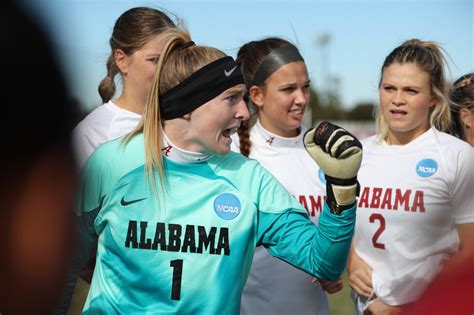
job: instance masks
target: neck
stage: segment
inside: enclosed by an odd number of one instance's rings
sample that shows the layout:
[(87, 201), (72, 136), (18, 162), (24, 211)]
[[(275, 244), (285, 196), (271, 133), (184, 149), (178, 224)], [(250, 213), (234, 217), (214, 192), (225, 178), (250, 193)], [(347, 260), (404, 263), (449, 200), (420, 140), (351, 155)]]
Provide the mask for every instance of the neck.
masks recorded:
[(195, 151), (188, 143), (186, 139), (186, 134), (185, 130), (187, 130), (187, 126), (185, 126), (186, 122), (180, 120), (184, 118), (179, 118), (177, 119), (169, 120), (163, 122), (163, 129), (167, 139), (175, 145), (181, 149), (188, 151)]
[(281, 137), (292, 138), (298, 136), (300, 132), (301, 126), (301, 125), (292, 129), (288, 129), (288, 130), (276, 127), (263, 115), (259, 115), (258, 118), (261, 125), (264, 129), (271, 133)]
[(163, 147), (161, 150), (162, 154), (169, 159), (179, 163), (196, 163), (203, 162), (209, 160), (212, 156), (212, 154), (204, 153), (189, 151), (180, 147), (174, 143), (167, 135), (166, 133), (163, 133)]
[(470, 129), (465, 128), (464, 131), (464, 137), (463, 141), (464, 140), (472, 146), (474, 147), (474, 138), (472, 133)]
[(139, 99), (139, 98), (135, 97), (129, 93), (128, 93), (123, 92), (120, 96), (120, 97), (114, 100), (114, 103), (121, 108), (136, 113), (140, 115), (142, 115), (145, 107), (146, 102)]

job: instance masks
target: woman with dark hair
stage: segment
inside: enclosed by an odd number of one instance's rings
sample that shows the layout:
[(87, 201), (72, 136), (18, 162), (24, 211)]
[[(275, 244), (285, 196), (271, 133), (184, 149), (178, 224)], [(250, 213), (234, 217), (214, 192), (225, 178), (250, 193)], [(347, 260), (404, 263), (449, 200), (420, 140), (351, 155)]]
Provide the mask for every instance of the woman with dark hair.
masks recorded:
[[(323, 210), (326, 193), (326, 181), (323, 172), (306, 151), (303, 138), (306, 131), (301, 121), (310, 103), (310, 82), (306, 65), (297, 48), (289, 42), (280, 38), (267, 38), (257, 41), (252, 41), (243, 45), (238, 52), (236, 60), (242, 71), (247, 87), (247, 104), (254, 117), (244, 122), (238, 130), (238, 136), (234, 134), (233, 150), (258, 161), (264, 167), (305, 207), (312, 221), (317, 225), (320, 214)], [(242, 297), (241, 314), (288, 314), (294, 312), (298, 314), (328, 314), (329, 310), (327, 298), (324, 292), (334, 293), (343, 288), (341, 279), (334, 282), (313, 278), (306, 273), (280, 260), (276, 259), (261, 246), (256, 248), (251, 270)]]

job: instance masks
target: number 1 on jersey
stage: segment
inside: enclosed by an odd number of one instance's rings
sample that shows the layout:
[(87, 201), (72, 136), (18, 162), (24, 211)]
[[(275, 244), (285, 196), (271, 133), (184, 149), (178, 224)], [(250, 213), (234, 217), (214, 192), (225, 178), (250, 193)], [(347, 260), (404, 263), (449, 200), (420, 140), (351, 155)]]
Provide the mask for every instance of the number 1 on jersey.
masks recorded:
[(170, 267), (173, 267), (172, 286), (171, 299), (174, 300), (180, 300), (181, 284), (182, 278), (183, 260), (181, 259), (177, 259), (179, 260), (174, 260), (170, 261)]

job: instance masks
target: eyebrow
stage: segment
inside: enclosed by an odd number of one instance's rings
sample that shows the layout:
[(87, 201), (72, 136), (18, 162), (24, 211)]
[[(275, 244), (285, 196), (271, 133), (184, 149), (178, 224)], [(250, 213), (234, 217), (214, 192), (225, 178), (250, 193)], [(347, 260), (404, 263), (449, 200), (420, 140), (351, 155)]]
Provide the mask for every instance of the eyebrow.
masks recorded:
[(147, 57), (145, 58), (154, 58), (158, 59), (160, 56), (160, 54), (149, 54), (145, 56)]
[[(421, 89), (421, 87), (413, 85), (409, 85), (407, 86), (403, 86), (400, 88), (405, 89)], [(387, 83), (382, 83), (382, 86), (386, 86), (395, 87), (397, 86), (395, 84)]]
[[(298, 84), (297, 82), (292, 82), (290, 83), (284, 83), (279, 86), (281, 87), (294, 86)], [(308, 80), (304, 82), (304, 85), (306, 85), (311, 83), (311, 80)]]
[(228, 94), (243, 93), (244, 91), (244, 87), (234, 87), (230, 88), (224, 92), (224, 94)]

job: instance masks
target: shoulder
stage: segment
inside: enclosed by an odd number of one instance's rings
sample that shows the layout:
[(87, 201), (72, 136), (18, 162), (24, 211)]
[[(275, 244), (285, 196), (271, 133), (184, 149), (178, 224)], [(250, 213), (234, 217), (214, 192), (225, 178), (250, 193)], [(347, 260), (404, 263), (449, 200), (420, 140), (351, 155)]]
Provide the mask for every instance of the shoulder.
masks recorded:
[(247, 187), (242, 189), (259, 190), (263, 183), (269, 183), (273, 181), (278, 182), (270, 172), (262, 166), (260, 162), (252, 158), (248, 158), (240, 154), (233, 152), (218, 157), (210, 161), (214, 165), (211, 165), (215, 172), (230, 179), (241, 187)]
[(85, 133), (90, 130), (99, 131), (103, 129), (107, 129), (115, 114), (111, 107), (110, 103), (100, 105), (91, 112), (76, 126), (75, 131), (77, 133)]
[(102, 170), (109, 167), (115, 159), (115, 155), (116, 156), (121, 144), (121, 139), (117, 139), (112, 141), (107, 142), (100, 145), (91, 153), (85, 162), (83, 169), (83, 172), (88, 173), (93, 172), (97, 172), (98, 170)]
[(429, 150), (433, 148), (436, 148), (437, 153), (442, 161), (446, 162), (446, 165), (450, 165), (453, 167), (462, 167), (467, 166), (471, 163), (473, 158), (474, 150), (468, 143), (458, 138), (444, 132), (439, 131), (433, 128), (432, 128), (430, 136), (430, 140), (423, 145), (426, 145), (425, 150)]
[(432, 130), (433, 132), (433, 136), (436, 140), (438, 144), (442, 147), (448, 148), (452, 150), (459, 151), (468, 151), (473, 148), (466, 142), (454, 136), (444, 132), (439, 131), (433, 128)]
[(99, 163), (104, 164), (111, 163), (115, 161), (123, 161), (128, 159), (132, 156), (136, 155), (143, 156), (144, 154), (144, 148), (143, 135), (139, 134), (132, 138), (129, 142), (125, 142), (125, 136), (106, 142), (98, 146), (94, 152), (92, 153), (86, 163), (92, 163), (91, 160), (94, 163)]
[(259, 163), (255, 160), (244, 156), (239, 153), (232, 151), (231, 150), (228, 154), (222, 155), (217, 155), (215, 160), (220, 162), (217, 163), (221, 165), (225, 168), (234, 168), (238, 167), (239, 169), (246, 168), (244, 169), (259, 167)]
[[(144, 181), (146, 172), (144, 163), (142, 164), (137, 167), (122, 175), (117, 181), (112, 190), (112, 191), (116, 191), (120, 190), (124, 187), (131, 184), (133, 182), (135, 186), (138, 183), (143, 183)], [(157, 174), (154, 175), (157, 176)]]
[(363, 150), (370, 149), (376, 146), (380, 143), (380, 140), (378, 139), (378, 135), (374, 135), (369, 137), (361, 139), (360, 141), (363, 147)]
[(74, 129), (72, 133), (74, 144), (77, 150), (87, 150), (91, 151), (97, 147), (100, 144), (108, 140), (108, 135), (111, 123), (113, 119), (114, 115), (108, 108), (107, 104), (103, 104), (95, 109), (84, 118)]

